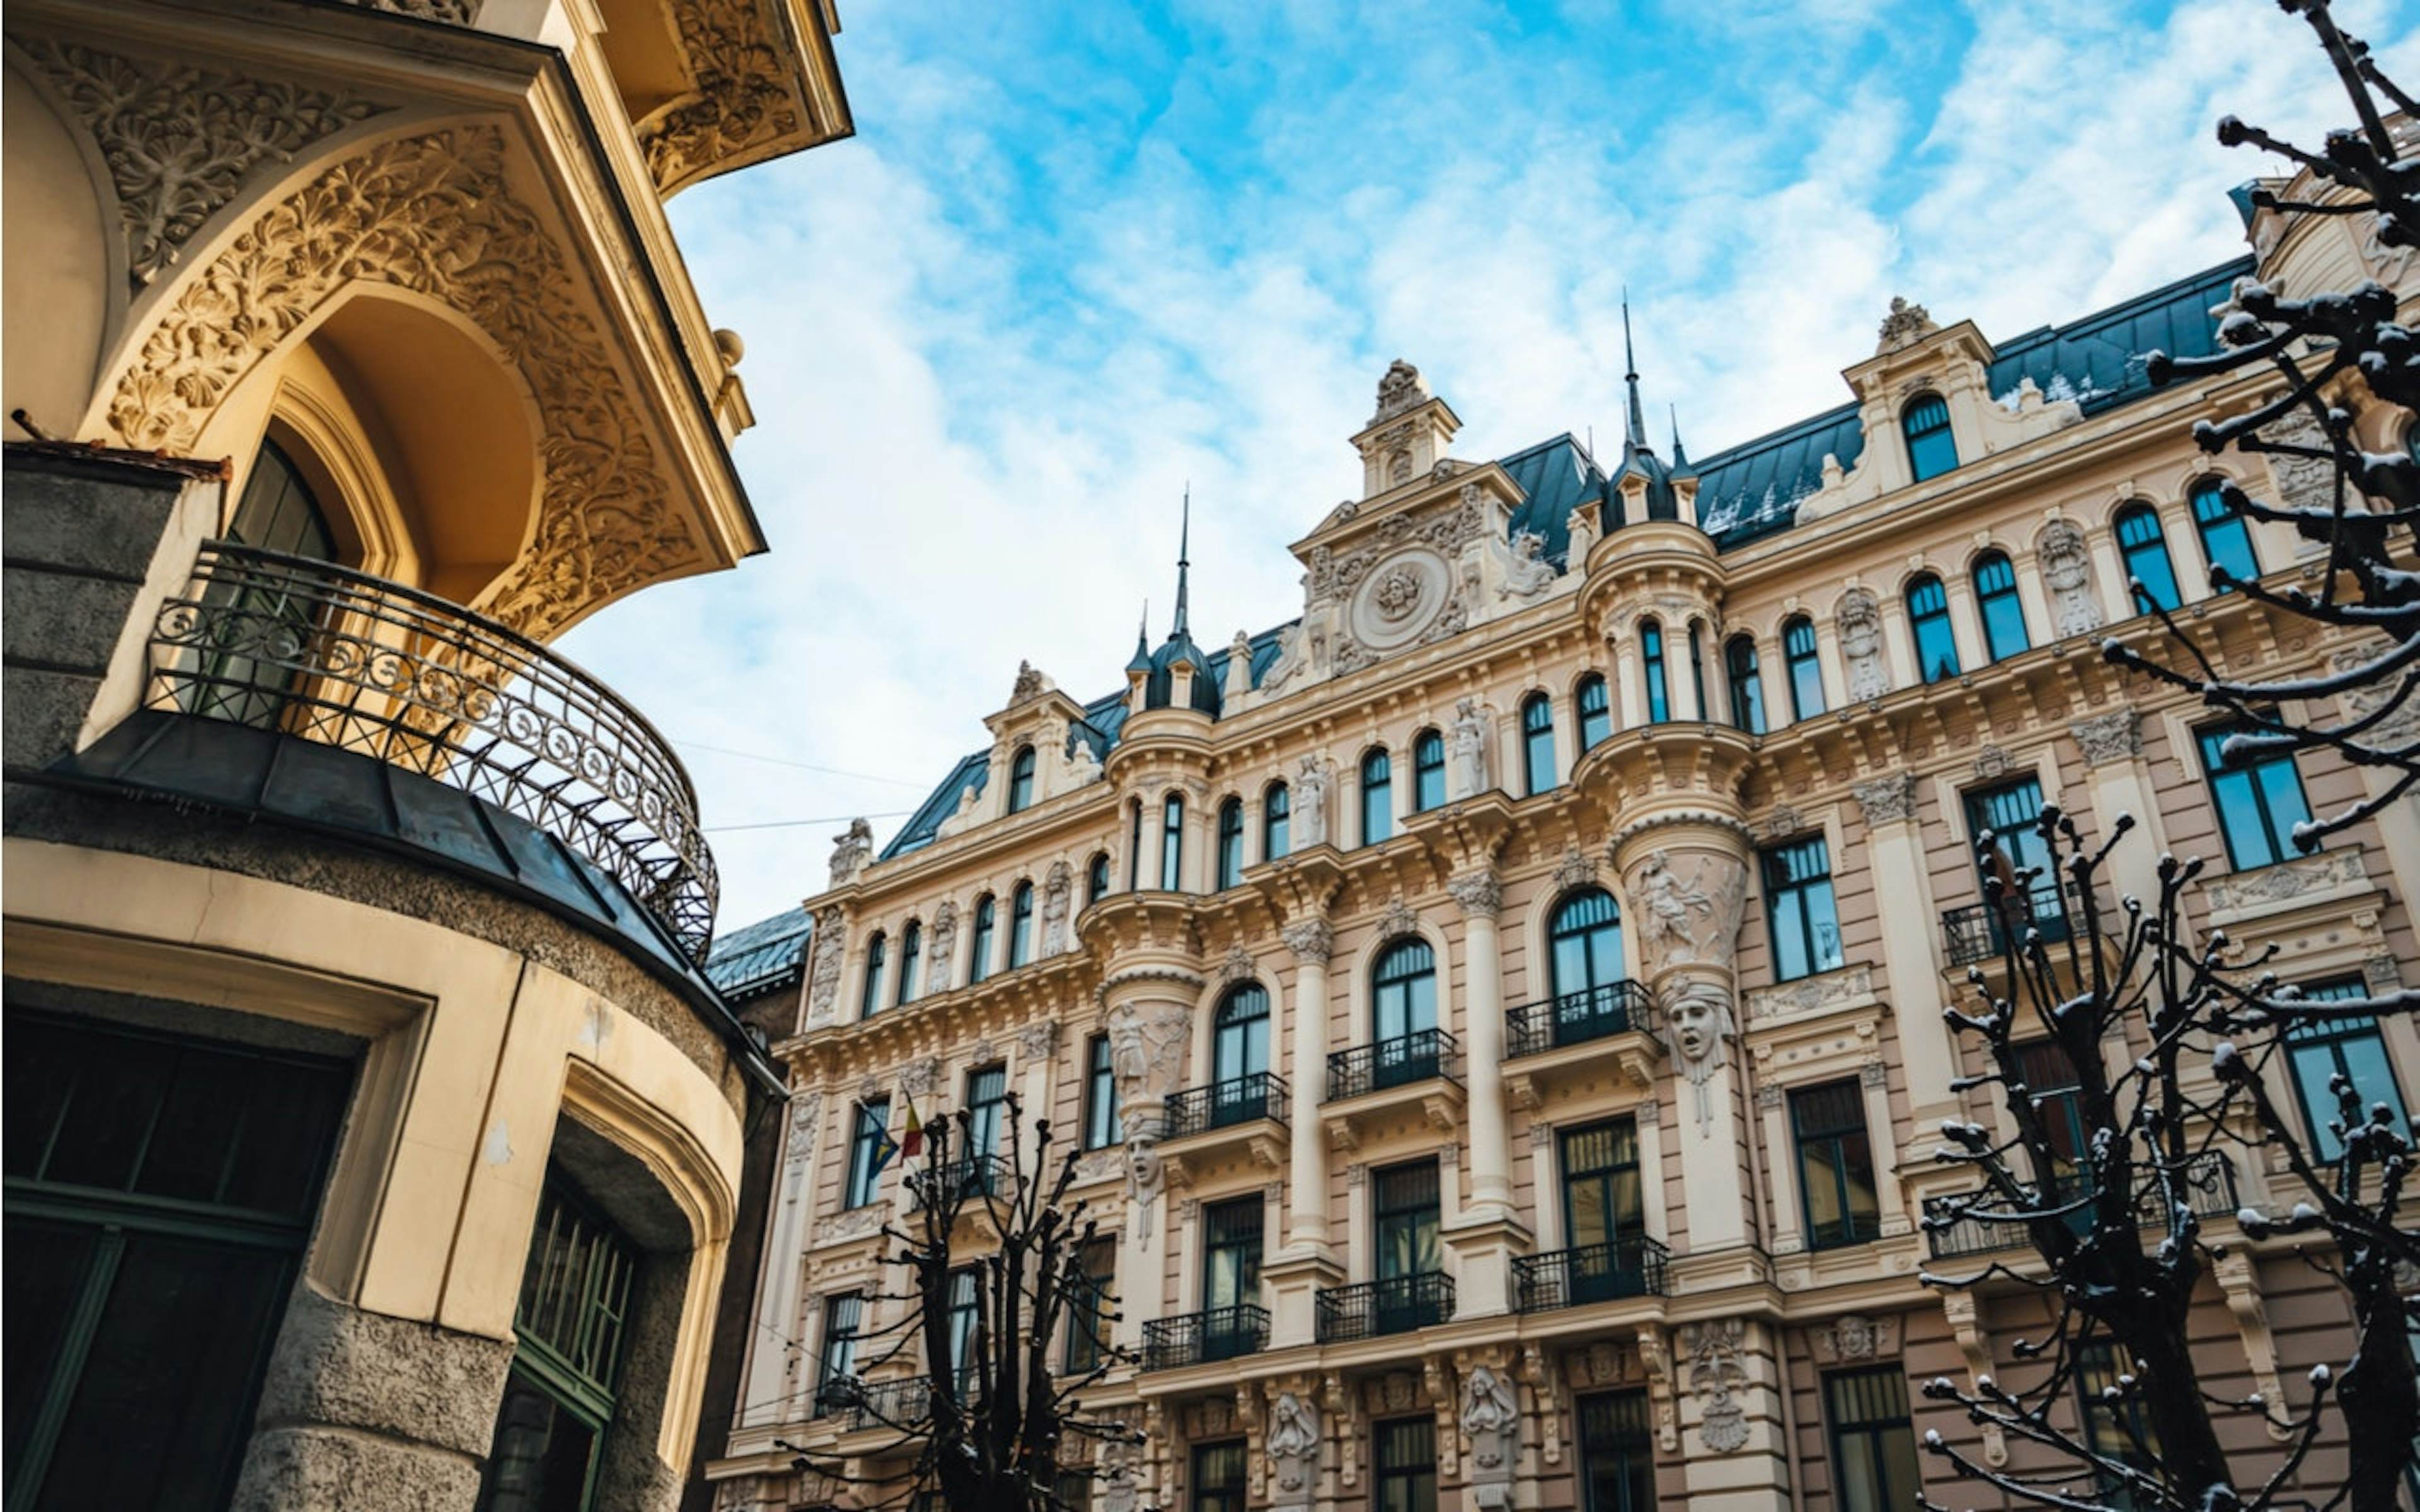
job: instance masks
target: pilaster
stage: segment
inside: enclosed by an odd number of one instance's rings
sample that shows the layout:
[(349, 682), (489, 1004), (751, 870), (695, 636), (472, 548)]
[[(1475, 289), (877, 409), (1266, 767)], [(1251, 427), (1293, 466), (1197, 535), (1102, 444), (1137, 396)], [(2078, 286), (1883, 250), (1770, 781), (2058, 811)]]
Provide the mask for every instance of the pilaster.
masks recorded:
[(1958, 1065), (1948, 1028), (1942, 1018), (1944, 1000), (1933, 934), (1937, 920), (1927, 872), (1924, 840), (1917, 820), (1917, 782), (1913, 774), (1901, 772), (1857, 784), (1853, 791), (1866, 823), (1869, 863), (1876, 897), (1891, 901), (1881, 912), (1882, 949), (1916, 1125), (1921, 1129), (1939, 1118), (1959, 1116), (1960, 1103), (1950, 1088)]

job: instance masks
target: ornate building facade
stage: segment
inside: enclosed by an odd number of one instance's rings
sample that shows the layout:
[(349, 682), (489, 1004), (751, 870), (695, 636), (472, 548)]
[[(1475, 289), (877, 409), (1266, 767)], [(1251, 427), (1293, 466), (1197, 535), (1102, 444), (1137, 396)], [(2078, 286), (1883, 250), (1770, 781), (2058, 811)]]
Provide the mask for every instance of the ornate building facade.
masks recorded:
[[(2317, 759), (2222, 772), (2197, 707), (2110, 668), (2100, 647), (2162, 634), (2127, 591), (2137, 579), (2227, 668), (2319, 667), (2346, 648), (2207, 584), (2211, 561), (2288, 580), (2311, 568), (2302, 543), (2212, 507), (2221, 475), (2265, 498), (2307, 499), (2313, 479), (2197, 452), (2190, 427), (2263, 393), (2261, 373), (2151, 391), (2140, 354), (2208, 352), (2235, 281), (2256, 273), (2295, 293), (2374, 277), (2420, 287), (2345, 219), (2288, 226), (2263, 215), (2252, 255), (2071, 323), (1999, 342), (1897, 301), (1843, 407), (1695, 464), (1649, 446), (1633, 375), (1624, 455), (1606, 471), (1567, 435), (1496, 461), (1454, 456), (1455, 410), (1398, 363), (1357, 437), (1361, 486), (1290, 548), (1305, 567), (1300, 618), (1208, 653), (1191, 640), (1184, 594), (1168, 640), (1138, 646), (1122, 690), (1080, 703), (1026, 667), (989, 734), (878, 856), (861, 825), (838, 843), (783, 1040), (795, 1096), (730, 1442), (711, 1472), (734, 1508), (866, 1504), (875, 1493), (800, 1476), (779, 1440), (849, 1457), (873, 1479), (919, 1384), (905, 1359), (844, 1390), (900, 1306), (880, 1297), (876, 1230), (904, 1200), (881, 1131), (965, 1110), (990, 1129), (1008, 1092), (1081, 1142), (1080, 1190), (1117, 1238), (1087, 1261), (1119, 1297), (1121, 1364), (1099, 1390), (1146, 1444), (1108, 1454), (1087, 1493), (1102, 1508), (1793, 1508), (1905, 1506), (1916, 1484), (1966, 1504), (1917, 1443), (1931, 1431), (1995, 1465), (2040, 1462), (1917, 1392), (1930, 1377), (2018, 1379), (2039, 1304), (2017, 1288), (1936, 1291), (1919, 1273), (2027, 1264), (2022, 1231), (1972, 1220), (1927, 1230), (1928, 1205), (1969, 1178), (1927, 1159), (1940, 1119), (1999, 1119), (1943, 1017), (2014, 921), (1985, 909), (1974, 840), (2056, 804), (2097, 836), (2128, 813), (2149, 833), (2118, 853), (2109, 887), (2147, 897), (2163, 851), (2213, 859), (2193, 918), (2316, 988), (2419, 980), (2420, 811), (2407, 799), (2309, 856), (2285, 840), (2300, 813), (2336, 810), (2385, 779)], [(2235, 1231), (2287, 1189), (2276, 1172), (2215, 1155), (2196, 1169), (2195, 1205), (2225, 1247), (2194, 1340), (2211, 1391), (2301, 1404), (2306, 1369), (2346, 1343), (2343, 1307), (2281, 1243)], [(2420, 1040), (2400, 1021), (2318, 1048), (2399, 1106), (2420, 1085)], [(2027, 923), (2055, 934), (2072, 917), (2054, 886), (2032, 899)], [(2332, 1443), (2300, 1472), (2316, 1492), (2342, 1472)], [(2367, 443), (2410, 445), (2402, 416)]]
[(664, 201), (686, 185), (849, 132), (824, 0), (376, 1), (27, 0), (6, 16), (7, 699), (5, 827), (10, 1506), (671, 1508), (692, 1475), (715, 1312), (738, 1217), (745, 1137), (783, 1098), (783, 1076), (704, 972), (717, 889), (688, 776), (644, 717), (549, 646), (565, 629), (629, 593), (764, 549), (728, 446), (751, 422), (737, 336), (710, 326), (673, 240)]

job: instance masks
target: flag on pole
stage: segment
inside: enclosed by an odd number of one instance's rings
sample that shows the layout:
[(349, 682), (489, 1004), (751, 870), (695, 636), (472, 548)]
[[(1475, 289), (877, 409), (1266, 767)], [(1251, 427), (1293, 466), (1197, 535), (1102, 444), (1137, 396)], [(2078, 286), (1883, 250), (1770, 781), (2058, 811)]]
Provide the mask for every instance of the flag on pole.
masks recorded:
[(900, 1145), (892, 1135), (887, 1126), (876, 1124), (874, 1131), (875, 1134), (871, 1165), (871, 1172), (877, 1175), (900, 1151)]
[(897, 1145), (898, 1152), (911, 1159), (920, 1153), (923, 1139), (922, 1123), (911, 1101), (907, 1101), (904, 1130)]

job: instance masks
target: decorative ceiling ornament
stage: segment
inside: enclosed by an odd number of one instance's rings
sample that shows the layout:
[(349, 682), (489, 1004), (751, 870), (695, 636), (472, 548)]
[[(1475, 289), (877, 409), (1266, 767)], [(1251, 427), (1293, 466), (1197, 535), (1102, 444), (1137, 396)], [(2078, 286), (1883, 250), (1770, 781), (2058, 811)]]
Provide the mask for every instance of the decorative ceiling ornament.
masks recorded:
[(117, 440), (131, 448), (190, 451), (212, 410), (247, 374), (348, 284), (366, 279), (426, 294), (463, 313), (499, 346), (528, 383), (539, 409), (545, 487), (535, 538), (474, 608), (541, 640), (598, 603), (645, 583), (697, 569), (701, 553), (668, 502), (652, 444), (597, 329), (571, 292), (582, 282), (530, 209), (508, 192), (502, 134), (492, 127), (462, 127), (375, 144), (335, 164), (269, 208), (178, 292), (118, 381), (106, 413)]
[(322, 138), (394, 108), (359, 96), (157, 60), (132, 58), (50, 38), (12, 37), (91, 132), (113, 182), (126, 239), (129, 274), (138, 288), (148, 284), (264, 162), (275, 170)]

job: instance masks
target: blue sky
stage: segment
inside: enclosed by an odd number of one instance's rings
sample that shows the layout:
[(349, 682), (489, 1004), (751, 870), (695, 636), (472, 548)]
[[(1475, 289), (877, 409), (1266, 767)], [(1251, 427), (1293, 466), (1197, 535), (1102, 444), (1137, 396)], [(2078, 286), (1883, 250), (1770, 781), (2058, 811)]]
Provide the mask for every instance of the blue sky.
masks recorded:
[[(1142, 598), (1164, 634), (1180, 494), (1192, 486), (1195, 630), (1207, 642), (1298, 614), (1300, 566), (1284, 549), (1359, 484), (1352, 435), (1389, 359), (1413, 361), (1466, 422), (1454, 455), (1487, 459), (1564, 431), (1619, 436), (1621, 289), (1629, 288), (1651, 413), (1673, 407), (1699, 455), (1837, 404), (1894, 292), (2001, 339), (2099, 307), (2238, 254), (2242, 233), (2223, 191), (2267, 166), (2213, 143), (2223, 113), (2313, 136), (2342, 109), (2308, 32), (2267, 0), (2159, 7), (2054, 0), (1978, 5), (1838, 0), (1517, 5), (1458, 0), (1207, 0), (1165, 4), (845, 0), (838, 52), (860, 135), (683, 193), (672, 212), (710, 318), (746, 339), (742, 373), (760, 424), (736, 449), (773, 550), (731, 573), (652, 591), (581, 627), (568, 645), (673, 734), (696, 779), (725, 878), (724, 928), (784, 908), (821, 887), (832, 824), (783, 822), (908, 809), (984, 732), (1025, 657), (1082, 699), (1117, 687)], [(2420, 44), (2412, 9), (2361, 0), (2337, 13), (2411, 77)]]

